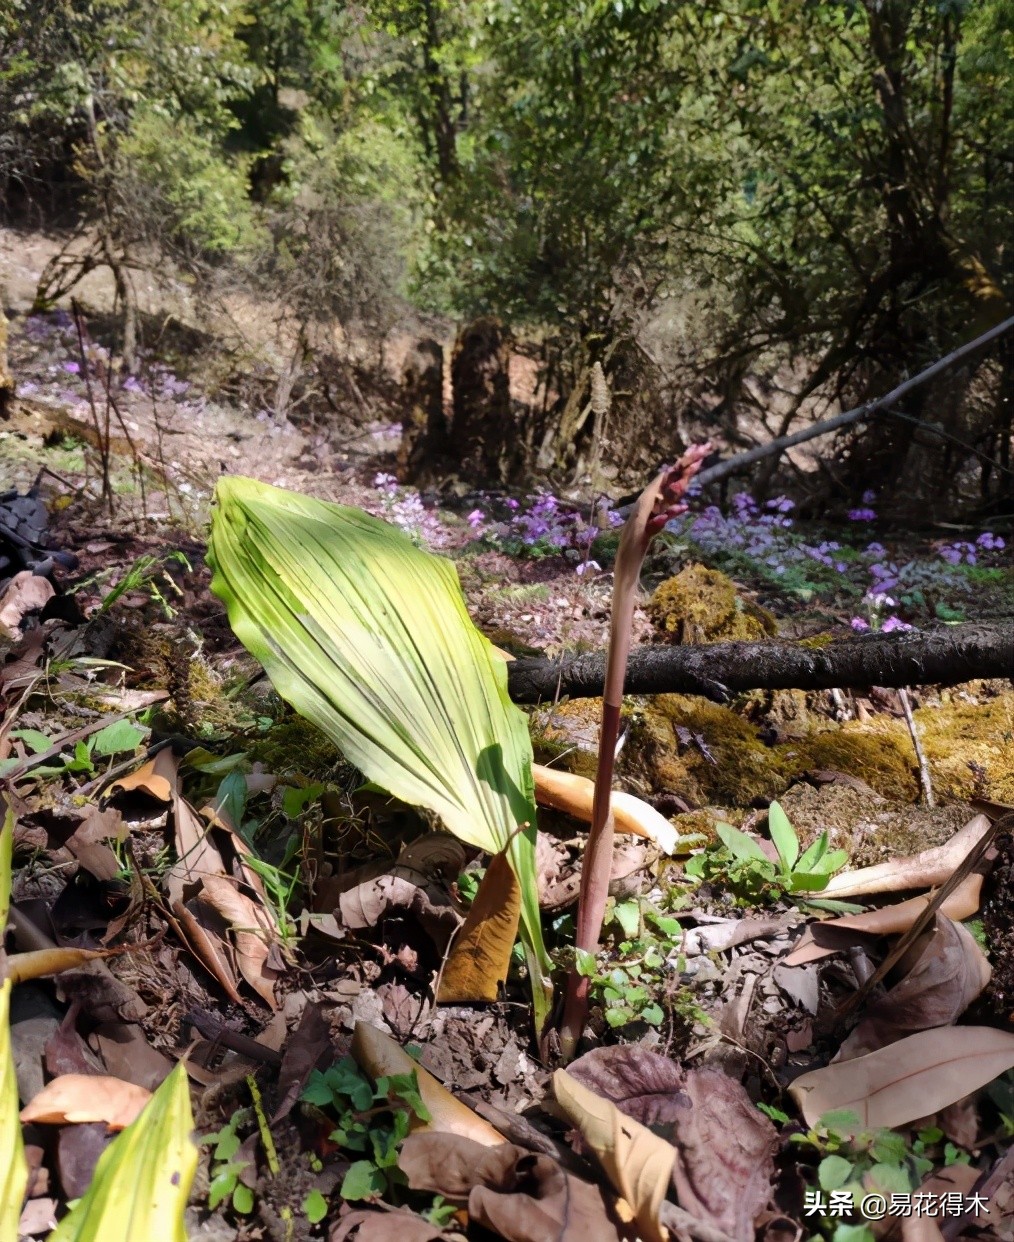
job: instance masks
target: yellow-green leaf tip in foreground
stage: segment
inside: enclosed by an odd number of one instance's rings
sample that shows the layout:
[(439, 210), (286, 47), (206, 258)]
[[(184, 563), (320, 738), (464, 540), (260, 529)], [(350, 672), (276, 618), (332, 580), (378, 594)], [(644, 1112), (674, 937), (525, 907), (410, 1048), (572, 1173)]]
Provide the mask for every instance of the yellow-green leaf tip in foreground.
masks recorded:
[(198, 1160), (198, 1150), (190, 1135), (193, 1128), (187, 1075), (181, 1063), (174, 1069), (132, 1124), (122, 1131), (100, 1157), (89, 1189), (49, 1236), (51, 1242), (186, 1242), (184, 1215)]
[(9, 1009), (12, 986), (10, 980), (4, 980), (0, 987), (0, 1242), (17, 1242), (19, 1234), (18, 1227), (28, 1176), (27, 1164), (25, 1159), (19, 1110), (18, 1092), (9, 1027)]
[(359, 510), (315, 499), (245, 478), (226, 476), (218, 481), (209, 552), (213, 590), (225, 603), (234, 633), (264, 667), (279, 695), (328, 735), (370, 780), (407, 803), (432, 810), (457, 837), (493, 854), (506, 846), (522, 891), (521, 931), (531, 976), (537, 1023), (540, 1027), (549, 1011), (549, 964), (541, 936), (535, 865), (535, 810), (531, 747), (526, 716), (508, 699), (506, 667), (470, 620), (455, 568), (449, 561), (417, 548), (399, 529)]
[[(19, 1101), (9, 1023), (9, 1011), (12, 986), (10, 979), (4, 978), (0, 984), (0, 1242), (17, 1242), (19, 1220), (28, 1177), (19, 1112)], [(0, 974), (6, 969), (2, 945), (9, 907), (14, 817), (9, 808), (5, 813), (0, 833)]]

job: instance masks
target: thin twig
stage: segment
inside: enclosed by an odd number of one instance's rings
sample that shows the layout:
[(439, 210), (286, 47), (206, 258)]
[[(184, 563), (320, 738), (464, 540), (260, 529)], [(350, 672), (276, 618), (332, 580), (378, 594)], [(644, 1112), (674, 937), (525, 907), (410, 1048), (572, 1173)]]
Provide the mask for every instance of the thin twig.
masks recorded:
[(935, 803), (929, 767), (920, 740), (915, 720), (912, 711), (907, 689), (902, 687), (898, 689), (898, 695), (915, 752), (918, 764), (920, 784), (925, 804), (928, 808), (933, 808)]
[(960, 347), (913, 377), (901, 383), (884, 396), (814, 424), (793, 434), (781, 436), (769, 442), (737, 455), (698, 474), (697, 485), (702, 488), (743, 470), (761, 460), (822, 435), (828, 434), (865, 418), (897, 402), (917, 387), (923, 385), (1014, 328), (1014, 315), (980, 336)]

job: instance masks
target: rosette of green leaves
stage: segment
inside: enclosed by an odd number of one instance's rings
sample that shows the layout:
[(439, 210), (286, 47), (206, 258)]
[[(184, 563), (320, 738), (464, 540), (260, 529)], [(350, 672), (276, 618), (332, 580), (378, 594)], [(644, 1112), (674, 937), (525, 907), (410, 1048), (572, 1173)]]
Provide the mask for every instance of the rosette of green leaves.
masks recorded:
[(214, 572), (212, 588), (226, 604), (233, 631), (265, 669), (279, 695), (329, 736), (370, 781), (406, 802), (431, 810), (462, 840), (494, 854), (506, 848), (522, 892), (521, 933), (531, 979), (537, 1027), (541, 1029), (550, 1007), (549, 961), (542, 940), (535, 867), (535, 811), (531, 748), (526, 717), (508, 698), (505, 664), (469, 618), (455, 569), (450, 562), (416, 547), (398, 528), (356, 509), (325, 502), (244, 478), (226, 477), (218, 482), (209, 556)]

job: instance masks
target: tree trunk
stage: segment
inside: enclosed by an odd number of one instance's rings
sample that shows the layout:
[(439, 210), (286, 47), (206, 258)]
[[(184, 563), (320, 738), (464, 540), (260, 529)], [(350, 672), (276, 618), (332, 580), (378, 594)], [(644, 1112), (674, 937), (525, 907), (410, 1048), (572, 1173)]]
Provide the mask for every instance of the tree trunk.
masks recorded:
[[(928, 632), (881, 633), (845, 638), (820, 647), (784, 641), (736, 642), (686, 646), (646, 645), (631, 652), (624, 688), (625, 694), (691, 693), (721, 701), (732, 695), (755, 689), (820, 689), (952, 685), (980, 678), (1011, 678), (1014, 674), (1014, 623), (993, 626), (972, 624)], [(527, 659), (511, 661), (507, 667), (510, 697), (517, 703), (534, 703), (564, 697), (598, 697), (604, 690), (605, 652), (599, 652), (560, 660)]]

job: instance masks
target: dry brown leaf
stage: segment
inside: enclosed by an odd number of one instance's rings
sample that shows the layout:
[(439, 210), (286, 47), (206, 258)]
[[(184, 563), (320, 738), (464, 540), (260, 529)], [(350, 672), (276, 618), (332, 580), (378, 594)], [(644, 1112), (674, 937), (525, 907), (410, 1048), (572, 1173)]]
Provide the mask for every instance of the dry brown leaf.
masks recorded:
[(29, 569), (17, 573), (10, 579), (0, 597), (0, 636), (8, 640), (17, 640), (21, 638), (20, 623), (30, 613), (41, 609), (55, 594), (54, 588), (47, 578), (33, 574)]
[(571, 1064), (568, 1073), (641, 1123), (670, 1139), (677, 1152), (672, 1175), (680, 1206), (695, 1219), (739, 1242), (752, 1242), (756, 1223), (770, 1199), (777, 1135), (772, 1123), (757, 1111), (742, 1085), (718, 1069), (707, 1068), (685, 1071), (675, 1062), (637, 1044), (595, 1049)]
[(658, 1222), (659, 1207), (666, 1196), (675, 1160), (675, 1150), (671, 1144), (625, 1114), (612, 1102), (601, 1097), (561, 1069), (553, 1074), (553, 1089), (558, 1102), (595, 1155), (618, 1195), (629, 1204), (644, 1242), (667, 1242), (668, 1232)]
[(204, 875), (201, 900), (212, 906), (228, 924), (235, 943), (238, 968), (244, 979), (272, 1009), (278, 1008), (273, 986), (280, 973), (267, 965), (270, 948), (277, 940), (277, 934), (266, 913), (252, 898), (240, 892), (227, 877), (216, 875)]
[(431, 939), (438, 954), (442, 957), (453, 935), (461, 925), (461, 918), (446, 896), (440, 893), (434, 885), (421, 886), (422, 875), (395, 864), (387, 873), (364, 881), (338, 895), (338, 912), (344, 925), (352, 929), (374, 927), (392, 910), (411, 914)]
[(72, 948), (55, 948), (30, 951), (9, 956), (6, 960), (6, 977), (11, 979), (14, 984), (58, 974), (84, 965), (89, 962), (113, 956), (126, 951), (124, 947), (107, 950), (91, 950)]
[(602, 1190), (565, 1172), (554, 1158), (506, 1143), (490, 1149), (450, 1133), (415, 1133), (406, 1138), (398, 1162), (412, 1189), (423, 1190), (454, 1200), (467, 1200), (469, 1217), (507, 1242), (619, 1242), (619, 1233), (609, 1215)]
[(920, 1032), (871, 1053), (807, 1073), (796, 1079), (788, 1089), (811, 1127), (825, 1112), (842, 1109), (857, 1113), (862, 1128), (893, 1128), (933, 1114), (985, 1085), (1014, 1066), (1014, 1034), (987, 1027), (966, 1026), (941, 1028)]
[(598, 1095), (611, 1102), (638, 1122), (655, 1130), (664, 1127), (667, 1134), (687, 1117), (691, 1104), (690, 1096), (686, 1092), (686, 1073), (679, 1063), (639, 1045), (616, 1045), (594, 1049), (574, 1061), (568, 1068), (569, 1075)]
[[(238, 980), (231, 958), (231, 953), (217, 930), (205, 926), (205, 921), (215, 912), (199, 900), (195, 899), (188, 903), (177, 901), (172, 902), (169, 920), (180, 939), (191, 951), (219, 983), (230, 999), (240, 1005), (244, 1000), (238, 990)], [(222, 921), (215, 915), (217, 924)]]
[(447, 1132), (471, 1139), (484, 1146), (492, 1146), (508, 1142), (501, 1134), (456, 1098), (431, 1074), (409, 1056), (396, 1041), (368, 1023), (356, 1022), (350, 1051), (360, 1068), (376, 1080), (381, 1077), (415, 1071), (421, 1096), (430, 1115), (430, 1123), (413, 1120), (412, 1129)]
[(972, 936), (961, 924), (937, 916), (935, 929), (920, 939), (920, 950), (913, 954), (914, 964), (901, 981), (867, 1008), (862, 1019), (841, 1046), (835, 1060), (847, 1060), (888, 1045), (910, 1033), (953, 1024), (985, 987), (991, 975), (989, 963)]
[(151, 1097), (150, 1092), (132, 1083), (110, 1076), (87, 1074), (66, 1074), (52, 1080), (21, 1111), (21, 1121), (53, 1124), (103, 1122), (112, 1130), (123, 1129), (134, 1121)]
[[(535, 764), (533, 770), (537, 802), (591, 823), (595, 782), (585, 777)], [(646, 838), (666, 854), (671, 855), (676, 851), (680, 835), (668, 820), (644, 801), (628, 793), (614, 791), (610, 797), (616, 832), (628, 832)]]
[(504, 851), (493, 856), (462, 926), (454, 940), (441, 977), (437, 997), (438, 1003), (460, 1003), (491, 1002), (497, 1000), (501, 985), (506, 979), (517, 934), (521, 908), (521, 889)]
[[(922, 895), (856, 915), (849, 915), (813, 923), (806, 928), (791, 952), (782, 959), (783, 964), (789, 966), (802, 965), (830, 955), (847, 946), (843, 943), (821, 944), (818, 939), (824, 929), (855, 931), (869, 937), (905, 933), (924, 912), (932, 899), (932, 895)], [(968, 876), (942, 904), (938, 913), (958, 922), (974, 915), (979, 909), (983, 876), (976, 874)]]
[(984, 815), (978, 815), (965, 825), (947, 842), (914, 855), (854, 871), (835, 875), (819, 896), (838, 899), (861, 895), (940, 885), (950, 876), (990, 828), (990, 820)]
[(103, 802), (118, 793), (128, 794), (138, 792), (144, 793), (160, 802), (168, 803), (177, 784), (177, 772), (178, 762), (173, 754), (171, 747), (166, 746), (132, 773), (114, 780), (103, 792)]
[(344, 1242), (351, 1237), (352, 1231), (356, 1230), (354, 1242), (438, 1242), (446, 1236), (442, 1230), (431, 1225), (421, 1217), (406, 1210), (389, 1211), (373, 1210), (357, 1210), (336, 1222), (329, 1236), (329, 1242)]
[(772, 1123), (756, 1109), (742, 1085), (717, 1068), (704, 1068), (688, 1072), (685, 1089), (691, 1100), (687, 1118), (678, 1123), (673, 1138), (678, 1153), (672, 1176), (679, 1204), (696, 1218), (722, 1231), (737, 1242), (753, 1242), (756, 1221), (770, 1201), (775, 1170), (773, 1157), (779, 1143)]

